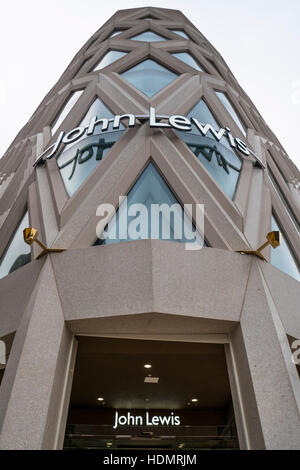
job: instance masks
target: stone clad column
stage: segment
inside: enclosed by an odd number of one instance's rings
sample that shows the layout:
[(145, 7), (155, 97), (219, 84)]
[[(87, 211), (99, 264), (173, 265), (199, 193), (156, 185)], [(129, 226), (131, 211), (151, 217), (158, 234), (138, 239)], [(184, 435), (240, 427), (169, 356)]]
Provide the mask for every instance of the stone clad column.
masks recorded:
[(76, 351), (76, 341), (73, 335), (66, 326), (53, 272), (51, 260), (48, 256), (28, 303), (16, 335), (1, 388), (0, 401), (0, 449), (52, 449), (61, 447), (66, 419), (72, 375)]
[(240, 320), (240, 325), (232, 336), (232, 344), (240, 388), (242, 395), (249, 447), (253, 449), (300, 449), (300, 383), (296, 368), (292, 361), (292, 356), (287, 337), (279, 315), (259, 265), (259, 261), (253, 260), (252, 268), (250, 273)]

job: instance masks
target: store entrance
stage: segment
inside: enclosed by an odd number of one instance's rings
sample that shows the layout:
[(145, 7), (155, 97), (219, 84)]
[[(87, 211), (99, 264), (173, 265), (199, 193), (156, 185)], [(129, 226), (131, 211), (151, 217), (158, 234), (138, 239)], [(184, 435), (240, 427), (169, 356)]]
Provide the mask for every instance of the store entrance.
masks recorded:
[(235, 449), (239, 447), (237, 436), (224, 348), (222, 344), (211, 344), (165, 341), (153, 341), (79, 337), (77, 357), (65, 436), (64, 449)]

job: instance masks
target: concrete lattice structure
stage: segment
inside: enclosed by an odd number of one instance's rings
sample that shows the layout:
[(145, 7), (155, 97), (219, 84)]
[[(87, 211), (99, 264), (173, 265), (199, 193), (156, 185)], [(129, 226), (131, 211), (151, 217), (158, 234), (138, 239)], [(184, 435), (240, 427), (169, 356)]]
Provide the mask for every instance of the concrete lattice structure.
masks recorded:
[[(267, 178), (269, 167), (295, 217), (299, 216), (298, 171), (216, 50), (179, 11), (154, 8), (120, 10), (88, 40), (13, 142), (0, 162), (0, 256), (4, 251), (27, 207), (31, 225), (38, 229), (46, 246), (67, 249), (62, 253), (54, 253), (36, 261), (40, 248), (32, 244), (31, 262), (0, 280), (0, 338), (6, 342), (9, 356), (0, 388), (0, 447), (6, 449), (53, 449), (62, 448), (76, 352), (77, 335), (87, 335), (122, 338), (143, 338), (222, 343), (225, 348), (240, 446), (244, 449), (300, 449), (300, 381), (289, 344), (300, 337), (300, 289), (297, 281), (275, 267), (252, 256), (242, 256), (234, 251), (258, 248), (271, 228), (272, 207), (298, 262), (300, 258), (299, 236), (278, 193)], [(221, 126), (230, 126), (234, 135), (245, 141), (245, 136), (215, 94), (215, 89), (225, 92), (247, 128), (246, 142), (266, 167), (254, 166), (255, 158), (242, 158), (243, 164), (233, 201), (228, 197), (172, 129), (150, 129), (146, 122), (127, 130), (110, 150), (109, 157), (95, 167), (72, 197), (68, 196), (55, 157), (34, 168), (35, 159), (55, 140), (49, 129), (72, 90), (85, 90), (61, 125), (62, 130), (75, 129), (97, 95), (114, 114), (147, 115), (150, 102), (158, 114), (187, 114), (203, 96)], [(96, 209), (100, 203), (118, 204), (119, 195), (127, 193), (151, 157), (181, 202), (205, 204), (205, 236), (211, 246), (196, 252), (185, 251), (182, 244), (156, 240), (145, 240), (99, 247), (95, 245)], [(149, 57), (178, 74), (176, 79), (150, 99), (119, 75)], [(109, 50), (125, 51), (126, 55), (99, 71), (89, 72)], [(207, 72), (199, 72), (170, 54), (189, 51)], [(167, 39), (159, 42), (134, 41), (129, 38), (149, 30)], [(184, 30), (190, 40), (178, 35), (170, 30)], [(125, 30), (116, 36), (109, 37), (117, 29)], [(270, 248), (263, 253), (270, 259)]]

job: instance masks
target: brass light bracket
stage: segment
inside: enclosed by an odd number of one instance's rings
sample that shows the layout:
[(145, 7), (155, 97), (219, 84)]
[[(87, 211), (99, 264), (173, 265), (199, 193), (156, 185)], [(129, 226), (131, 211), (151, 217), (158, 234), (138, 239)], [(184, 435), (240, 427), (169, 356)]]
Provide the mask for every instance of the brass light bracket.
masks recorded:
[(23, 229), (23, 234), (24, 240), (28, 245), (32, 245), (35, 241), (42, 249), (41, 253), (37, 256), (37, 260), (49, 253), (54, 252), (62, 252), (66, 250), (64, 249), (47, 248), (41, 241), (37, 239), (38, 232), (35, 228), (31, 227)]
[(266, 237), (267, 241), (256, 250), (244, 250), (238, 251), (236, 252), (245, 255), (252, 254), (263, 260), (267, 262), (267, 260), (261, 253), (261, 251), (269, 245), (271, 245), (274, 249), (281, 245), (281, 233), (278, 231), (275, 231), (268, 233)]

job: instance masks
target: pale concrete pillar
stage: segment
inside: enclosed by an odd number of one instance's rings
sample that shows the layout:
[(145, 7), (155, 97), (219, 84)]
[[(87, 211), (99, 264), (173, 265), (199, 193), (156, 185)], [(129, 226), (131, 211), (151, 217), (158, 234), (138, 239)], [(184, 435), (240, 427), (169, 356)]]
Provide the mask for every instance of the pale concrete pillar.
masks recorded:
[(300, 449), (300, 383), (296, 368), (292, 361), (292, 357), (287, 337), (278, 312), (273, 301), (259, 265), (261, 263), (254, 259), (248, 282), (241, 316), (240, 325), (232, 336), (232, 343), (242, 399), (242, 403), (249, 447), (256, 449)]
[(1, 388), (0, 401), (0, 449), (53, 449), (62, 447), (63, 432), (65, 425), (70, 392), (72, 375), (76, 351), (76, 341), (73, 334), (66, 327), (50, 258), (48, 256), (28, 303), (16, 335)]

